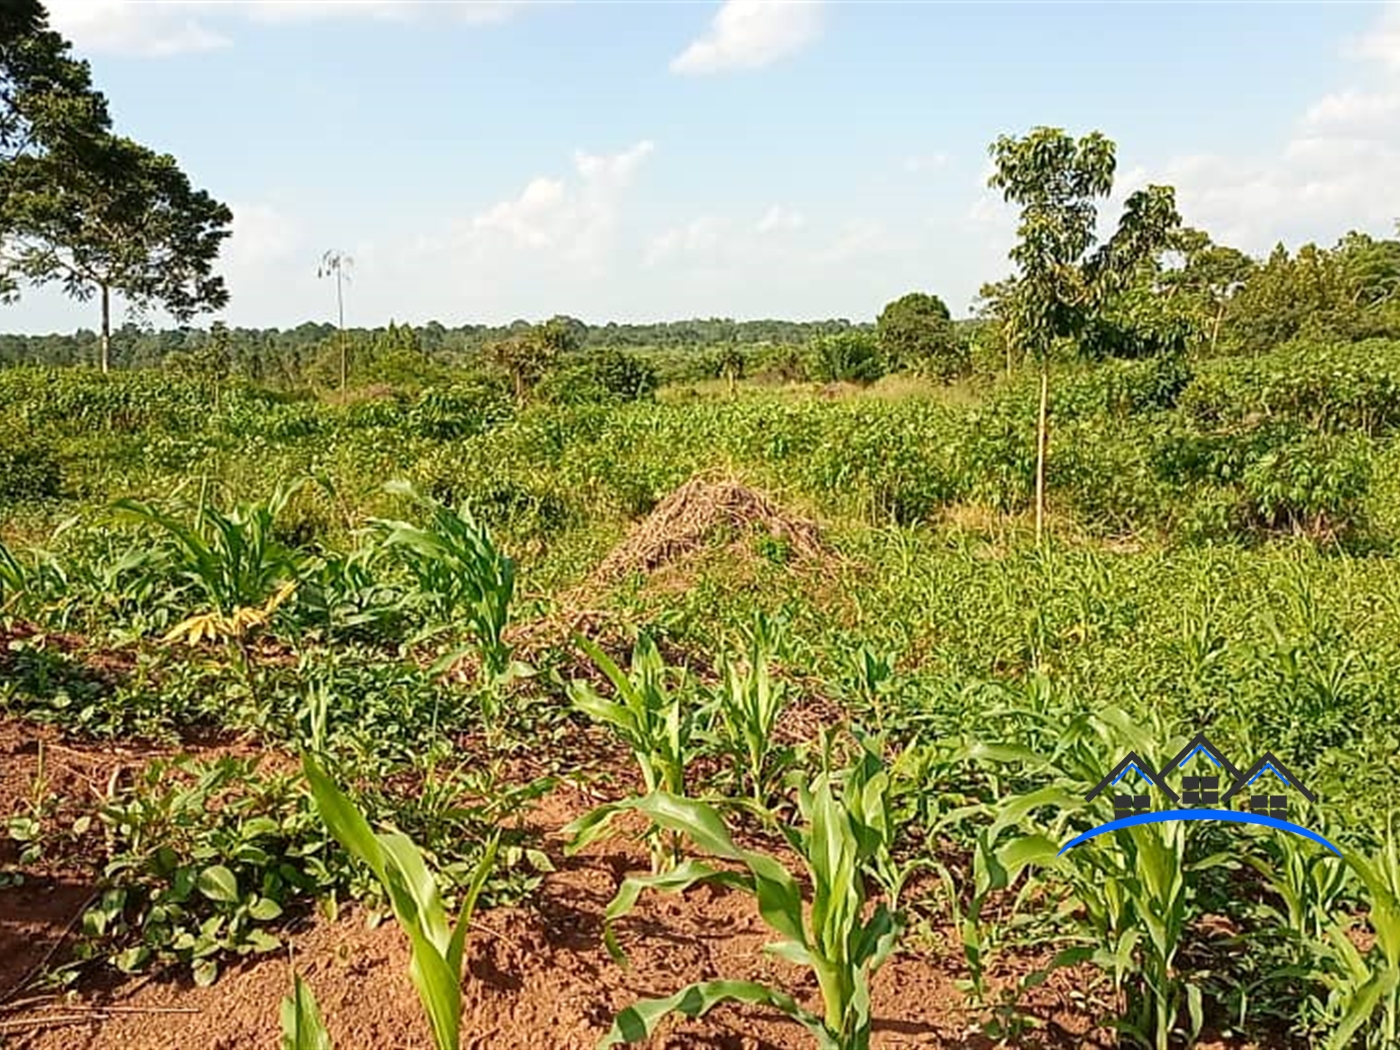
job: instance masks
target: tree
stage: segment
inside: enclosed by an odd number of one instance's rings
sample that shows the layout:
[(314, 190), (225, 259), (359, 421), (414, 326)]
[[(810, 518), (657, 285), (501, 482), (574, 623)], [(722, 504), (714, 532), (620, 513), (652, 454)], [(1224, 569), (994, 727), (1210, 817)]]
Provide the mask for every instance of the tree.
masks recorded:
[(353, 265), (353, 259), (339, 249), (330, 249), (324, 253), (317, 272), (318, 279), (333, 276), (335, 280), (337, 305), (337, 325), (339, 353), (340, 391), (344, 395), (348, 382), (348, 354), (344, 327), (343, 284), (348, 278), (348, 271)]
[(875, 382), (885, 374), (889, 362), (882, 353), (877, 338), (867, 332), (853, 331), (817, 336), (810, 344), (810, 371), (814, 378), (824, 382), (852, 382), (865, 385)]
[(98, 293), (101, 303), (101, 360), (104, 373), (110, 368), (110, 298), (115, 291), (140, 311), (158, 304), (183, 323), (202, 311), (222, 308), (229, 298), (222, 278), (211, 273), (222, 241), (229, 235), (232, 213), (204, 191), (195, 191), (173, 157), (157, 153), (129, 139), (105, 134), (101, 139), (54, 143), (44, 154), (19, 156), (7, 163), (0, 227), (8, 235), (4, 255), (4, 271), (40, 285), (59, 280), (69, 296), (85, 301)]
[(879, 345), (889, 369), (912, 368), (922, 371), (930, 371), (943, 378), (959, 375), (967, 369), (966, 349), (955, 330), (948, 307), (938, 296), (917, 292), (911, 292), (885, 306), (878, 318), (876, 328)]
[[(0, 238), (10, 235), (7, 204), (15, 176), (14, 162), (22, 158), (43, 158), (52, 147), (62, 146), (82, 163), (92, 146), (110, 131), (110, 119), (105, 98), (92, 87), (88, 63), (71, 58), (69, 42), (48, 28), (47, 14), (38, 0), (8, 0), (0, 6)], [(0, 301), (12, 302), (19, 292), (18, 273), (10, 266), (0, 269)]]
[(0, 7), (0, 166), (21, 157), (39, 155), (58, 143), (74, 147), (99, 139), (111, 126), (105, 98), (92, 87), (88, 63), (71, 58), (69, 43), (48, 27), (47, 13), (37, 0), (6, 0)]
[(1017, 243), (1009, 254), (1017, 269), (1015, 283), (1000, 305), (1008, 339), (1040, 364), (1041, 378), (1037, 433), (1036, 497), (1036, 542), (1043, 540), (1045, 503), (1045, 464), (1048, 448), (1049, 364), (1052, 350), (1059, 341), (1076, 339), (1110, 296), (1128, 284), (1139, 263), (1160, 249), (1179, 222), (1172, 188), (1152, 185), (1129, 196), (1116, 233), (1090, 254), (1096, 243), (1097, 201), (1111, 194), (1116, 164), (1114, 143), (1096, 131), (1077, 140), (1061, 129), (1041, 126), (1022, 138), (1002, 135), (989, 149), (995, 168), (988, 185), (1001, 190), (1005, 200), (1021, 206)]

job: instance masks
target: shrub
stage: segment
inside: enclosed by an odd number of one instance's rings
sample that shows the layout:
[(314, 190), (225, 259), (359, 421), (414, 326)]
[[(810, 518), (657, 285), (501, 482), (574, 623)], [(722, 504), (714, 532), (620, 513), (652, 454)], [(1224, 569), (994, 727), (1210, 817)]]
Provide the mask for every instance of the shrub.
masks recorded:
[(872, 383), (886, 373), (887, 369), (876, 338), (868, 333), (856, 330), (818, 337), (809, 346), (809, 372), (815, 380), (826, 382), (851, 382), (863, 384)]
[(61, 495), (64, 481), (61, 467), (51, 447), (46, 443), (12, 432), (0, 431), (0, 500), (12, 501), (56, 499)]
[(544, 379), (536, 389), (536, 396), (541, 400), (555, 404), (618, 403), (650, 398), (657, 387), (656, 369), (638, 356), (610, 348), (606, 348), (572, 356), (570, 362)]

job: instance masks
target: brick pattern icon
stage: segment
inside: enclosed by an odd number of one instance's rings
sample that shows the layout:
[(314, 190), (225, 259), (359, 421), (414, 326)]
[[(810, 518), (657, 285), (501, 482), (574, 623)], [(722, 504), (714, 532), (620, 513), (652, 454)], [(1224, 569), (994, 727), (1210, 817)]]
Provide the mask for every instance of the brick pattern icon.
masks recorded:
[(1115, 817), (1125, 817), (1137, 812), (1147, 811), (1150, 807), (1150, 797), (1146, 794), (1131, 795), (1127, 794), (1114, 794), (1113, 799)]
[(1205, 806), (1214, 806), (1219, 804), (1219, 775), (1210, 776), (1185, 776), (1182, 781), (1183, 787), (1182, 800), (1185, 805), (1192, 806), (1200, 805)]
[(1254, 795), (1247, 798), (1245, 807), (1250, 812), (1261, 815), (1271, 816), (1278, 819), (1287, 819), (1287, 796), (1280, 794), (1276, 795)]

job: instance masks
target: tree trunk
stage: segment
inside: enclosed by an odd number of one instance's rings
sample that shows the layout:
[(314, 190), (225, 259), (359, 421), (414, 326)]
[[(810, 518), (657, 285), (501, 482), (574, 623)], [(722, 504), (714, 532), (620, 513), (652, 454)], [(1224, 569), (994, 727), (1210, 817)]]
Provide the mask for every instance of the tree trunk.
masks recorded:
[(1223, 300), (1218, 305), (1217, 313), (1212, 327), (1211, 342), (1211, 356), (1215, 357), (1218, 336), (1223, 318), (1225, 304)]
[(101, 323), (100, 344), (101, 370), (104, 375), (109, 374), (110, 362), (110, 299), (108, 286), (104, 284), (101, 288)]
[(1048, 442), (1048, 403), (1049, 369), (1048, 362), (1042, 362), (1041, 384), (1037, 432), (1037, 452), (1035, 506), (1035, 540), (1038, 548), (1043, 541), (1045, 508), (1045, 471)]

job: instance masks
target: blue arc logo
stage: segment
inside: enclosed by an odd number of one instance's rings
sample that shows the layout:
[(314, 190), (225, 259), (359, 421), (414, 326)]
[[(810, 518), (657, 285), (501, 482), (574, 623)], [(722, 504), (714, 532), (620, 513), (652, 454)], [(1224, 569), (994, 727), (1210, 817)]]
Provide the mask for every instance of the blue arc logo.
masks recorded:
[(1117, 819), (1090, 829), (1080, 834), (1062, 847), (1057, 855), (1062, 855), (1072, 847), (1105, 833), (1132, 826), (1178, 820), (1215, 820), (1262, 825), (1304, 836), (1326, 847), (1340, 857), (1341, 853), (1337, 846), (1316, 832), (1286, 820), (1260, 814), (1222, 809), (1197, 809), (1179, 809), (1142, 813)]

